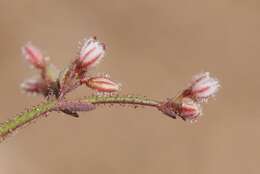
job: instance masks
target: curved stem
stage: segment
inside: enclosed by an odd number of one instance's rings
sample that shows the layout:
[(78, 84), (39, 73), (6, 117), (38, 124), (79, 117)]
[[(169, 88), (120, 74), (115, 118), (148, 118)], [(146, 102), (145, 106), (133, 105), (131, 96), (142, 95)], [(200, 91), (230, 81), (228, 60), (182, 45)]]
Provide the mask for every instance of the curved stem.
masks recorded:
[(104, 96), (100, 95), (102, 96), (94, 95), (96, 96), (88, 96), (81, 101), (91, 103), (95, 105), (104, 104), (125, 104), (137, 106), (142, 106), (159, 107), (157, 106), (161, 103), (160, 102), (155, 100), (149, 99), (145, 97), (139, 96), (129, 95), (125, 95), (119, 96), (121, 95)]
[[(154, 100), (148, 99), (146, 97), (127, 95), (102, 96), (94, 95), (85, 98), (77, 102), (73, 101), (69, 101), (64, 106), (64, 102), (62, 107), (65, 107), (68, 109), (70, 109), (74, 112), (87, 111), (94, 109), (91, 105), (87, 104), (91, 104), (94, 106), (96, 106), (100, 104), (126, 104), (136, 106), (134, 107), (141, 106), (146, 106), (158, 108), (160, 102)], [(4, 141), (6, 137), (12, 133), (13, 131), (38, 118), (41, 116), (46, 114), (51, 111), (62, 111), (62, 108), (59, 108), (59, 104), (63, 102), (63, 101), (47, 101), (24, 112), (5, 122), (0, 124), (0, 142)], [(80, 105), (80, 103), (84, 104), (85, 105)]]

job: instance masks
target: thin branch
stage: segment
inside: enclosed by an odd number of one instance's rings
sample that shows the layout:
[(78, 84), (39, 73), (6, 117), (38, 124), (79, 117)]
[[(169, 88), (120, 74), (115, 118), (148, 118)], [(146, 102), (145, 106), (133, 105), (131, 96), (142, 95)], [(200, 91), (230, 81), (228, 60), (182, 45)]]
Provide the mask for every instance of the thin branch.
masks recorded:
[[(19, 128), (23, 127), (25, 124), (29, 123), (33, 120), (35, 120), (41, 116), (46, 114), (51, 111), (61, 111), (64, 109), (69, 109), (74, 112), (88, 111), (96, 108), (91, 106), (93, 106), (101, 104), (126, 104), (136, 106), (146, 106), (155, 107), (155, 108), (159, 106), (160, 102), (154, 100), (148, 99), (145, 97), (135, 96), (129, 95), (125, 95), (119, 96), (121, 95), (109, 96), (104, 96), (92, 95), (94, 96), (90, 96), (78, 101), (70, 101), (59, 103), (56, 101), (48, 101), (32, 108), (24, 112), (5, 122), (0, 124), (0, 143), (5, 140), (8, 135), (12, 134), (12, 132)], [(85, 104), (84, 106), (81, 104)]]
[(90, 96), (86, 97), (81, 101), (83, 101), (91, 103), (95, 105), (104, 104), (125, 104), (137, 106), (142, 106), (159, 107), (157, 106), (161, 103), (160, 102), (155, 100), (149, 99), (145, 97), (133, 95), (121, 95), (123, 96), (117, 95), (107, 96), (103, 96), (93, 95), (95, 96)]

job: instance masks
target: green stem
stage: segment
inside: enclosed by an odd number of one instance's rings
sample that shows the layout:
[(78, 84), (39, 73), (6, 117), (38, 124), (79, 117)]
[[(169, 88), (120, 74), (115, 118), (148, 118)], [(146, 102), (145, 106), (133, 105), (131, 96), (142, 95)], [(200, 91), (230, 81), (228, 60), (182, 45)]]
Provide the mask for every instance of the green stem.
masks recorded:
[(156, 107), (161, 103), (155, 100), (149, 99), (145, 97), (139, 96), (129, 95), (125, 95), (119, 96), (121, 95), (104, 96), (100, 95), (102, 96), (94, 95), (96, 96), (88, 96), (81, 101), (91, 103), (95, 105), (104, 104), (125, 104), (137, 106), (145, 106)]
[[(24, 112), (5, 122), (0, 124), (0, 142), (2, 142), (9, 135), (15, 130), (30, 122), (51, 111), (57, 111), (57, 101), (47, 101)], [(138, 96), (126, 95), (118, 96), (120, 95), (112, 96), (99, 96), (93, 95), (95, 96), (90, 96), (80, 100), (80, 102), (88, 104), (90, 103), (94, 105), (105, 104), (126, 104), (136, 106), (134, 107), (141, 106), (148, 106), (157, 108), (159, 106), (160, 102), (142, 97)]]
[(0, 124), (0, 142), (1, 142), (10, 134), (18, 128), (21, 127), (27, 123), (45, 114), (55, 107), (56, 103), (55, 101), (47, 101), (24, 112), (14, 117), (14, 118)]

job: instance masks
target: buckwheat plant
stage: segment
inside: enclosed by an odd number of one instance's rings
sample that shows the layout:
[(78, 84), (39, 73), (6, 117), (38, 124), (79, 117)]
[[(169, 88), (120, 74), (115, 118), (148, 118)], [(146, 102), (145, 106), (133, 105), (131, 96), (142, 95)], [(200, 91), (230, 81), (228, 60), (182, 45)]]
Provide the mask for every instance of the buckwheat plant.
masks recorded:
[[(30, 43), (26, 44), (22, 49), (23, 54), (28, 63), (38, 71), (38, 76), (27, 80), (20, 86), (25, 92), (29, 93), (42, 95), (45, 100), (44, 102), (31, 108), (9, 120), (0, 124), (0, 142), (3, 141), (16, 130), (27, 125), (38, 118), (46, 116), (51, 112), (61, 112), (77, 118), (80, 112), (90, 111), (95, 109), (102, 105), (112, 106), (117, 105), (130, 105), (134, 107), (144, 106), (157, 109), (167, 116), (175, 119), (180, 118), (186, 121), (192, 122), (197, 120), (202, 113), (201, 104), (207, 101), (208, 99), (216, 94), (220, 86), (218, 80), (212, 78), (208, 72), (205, 72), (194, 76), (191, 82), (187, 88), (183, 90), (175, 97), (160, 101), (147, 98), (147, 97), (135, 95), (122, 95), (118, 93), (120, 89), (121, 85), (115, 81), (114, 81), (107, 75), (101, 75), (93, 76), (89, 74), (89, 70), (95, 67), (103, 58), (105, 54), (105, 45), (97, 40), (96, 37), (94, 37), (84, 41), (78, 54), (75, 59), (71, 62), (69, 66), (62, 71), (59, 71), (54, 65), (49, 62), (48, 58), (43, 55), (40, 50)], [(94, 90), (94, 94), (77, 100), (67, 100), (66, 95), (81, 86), (83, 85)]]

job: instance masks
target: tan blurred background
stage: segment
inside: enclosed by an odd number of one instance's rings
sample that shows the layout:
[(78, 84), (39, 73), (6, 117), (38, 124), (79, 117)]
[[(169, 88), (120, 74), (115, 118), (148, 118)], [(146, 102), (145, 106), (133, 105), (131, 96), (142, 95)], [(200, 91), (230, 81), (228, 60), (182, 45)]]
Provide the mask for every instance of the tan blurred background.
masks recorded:
[[(130, 0), (62, 0), (12, 0), (0, 0), (0, 77), (1, 81), (0, 94), (0, 121), (4, 121), (25, 108), (41, 101), (40, 97), (31, 97), (21, 93), (19, 85), (22, 80), (33, 74), (21, 57), (20, 48), (26, 41), (31, 41), (38, 46), (62, 69), (76, 53), (79, 41), (88, 36), (95, 35), (108, 45), (108, 53), (105, 59), (97, 68), (95, 72), (107, 72), (115, 79), (123, 83), (123, 93), (143, 94), (158, 99), (170, 97), (187, 84), (193, 74), (203, 71), (209, 71), (220, 79), (222, 87), (216, 100), (211, 100), (204, 109), (204, 115), (197, 124), (189, 124), (179, 120), (175, 121), (152, 109), (102, 108), (95, 111), (81, 114), (79, 119), (53, 113), (50, 117), (19, 131), (17, 135), (0, 145), (0, 174), (69, 174), (73, 173), (82, 174), (90, 173), (95, 174), (103, 173), (110, 174), (156, 174), (160, 173), (197, 174), (217, 174), (221, 173), (238, 174), (243, 173), (260, 174), (260, 124), (259, 95), (260, 82), (259, 78), (260, 68), (260, 1), (256, 0)], [(76, 92), (73, 97), (86, 95), (91, 92), (84, 88)]]

